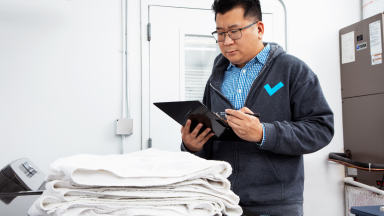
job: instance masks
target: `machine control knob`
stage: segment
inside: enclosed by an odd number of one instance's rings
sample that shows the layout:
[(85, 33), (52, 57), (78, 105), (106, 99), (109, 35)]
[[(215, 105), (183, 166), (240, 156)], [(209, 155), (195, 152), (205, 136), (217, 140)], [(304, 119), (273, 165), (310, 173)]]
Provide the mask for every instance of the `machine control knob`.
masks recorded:
[(25, 162), (22, 164), (23, 166), (32, 176), (38, 172), (26, 161), (27, 162)]

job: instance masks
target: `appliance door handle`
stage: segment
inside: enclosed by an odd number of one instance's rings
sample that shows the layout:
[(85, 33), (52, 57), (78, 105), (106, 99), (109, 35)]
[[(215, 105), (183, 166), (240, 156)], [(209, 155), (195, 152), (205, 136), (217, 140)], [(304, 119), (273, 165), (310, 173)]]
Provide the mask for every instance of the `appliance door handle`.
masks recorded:
[(345, 166), (356, 168), (361, 170), (370, 171), (384, 171), (384, 165), (380, 164), (367, 163), (356, 161), (346, 158), (346, 154), (344, 153), (331, 153), (333, 152), (329, 153), (328, 160), (331, 161), (341, 164)]
[(37, 195), (41, 195), (44, 191), (40, 190), (42, 191), (24, 191), (9, 193), (0, 193), (0, 198), (3, 197), (13, 197), (20, 196)]

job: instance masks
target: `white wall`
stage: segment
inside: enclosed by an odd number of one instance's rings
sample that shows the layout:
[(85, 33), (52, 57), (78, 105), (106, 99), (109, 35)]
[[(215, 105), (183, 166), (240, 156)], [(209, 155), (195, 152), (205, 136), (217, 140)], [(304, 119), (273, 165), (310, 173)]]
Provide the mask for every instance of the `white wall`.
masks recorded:
[(58, 0), (1, 0), (0, 5), (0, 163), (0, 168), (18, 158), (27, 157), (46, 173), (48, 172), (48, 165), (60, 157), (83, 153), (96, 154), (105, 154), (120, 153), (121, 137), (115, 135), (115, 120), (121, 116), (122, 60), (120, 51), (121, 47), (121, 5), (120, 0), (78, 0), (74, 1)]
[[(28, 157), (47, 173), (49, 163), (57, 158), (80, 153), (99, 154), (119, 153), (121, 140), (119, 136), (114, 135), (114, 120), (121, 115), (121, 55), (118, 51), (121, 46), (121, 33), (120, 0), (32, 0), (1, 0), (0, 5), (0, 144), (2, 148), (0, 156), (0, 167), (19, 157)], [(335, 136), (330, 145), (316, 153), (305, 156), (305, 168), (306, 178), (304, 195), (305, 199), (304, 209), (306, 215), (330, 215), (339, 216), (344, 214), (343, 182), (343, 167), (325, 161), (329, 152), (339, 152), (343, 150), (338, 34), (339, 29), (359, 21), (361, 17), (361, 0), (320, 1), (296, 0), (284, 0), (288, 11), (289, 35), (289, 52), (305, 61), (319, 77), (325, 95), (335, 114)], [(140, 0), (128, 0), (128, 52), (131, 106), (131, 115), (134, 119), (134, 134), (127, 138), (126, 152), (141, 150), (141, 89)]]

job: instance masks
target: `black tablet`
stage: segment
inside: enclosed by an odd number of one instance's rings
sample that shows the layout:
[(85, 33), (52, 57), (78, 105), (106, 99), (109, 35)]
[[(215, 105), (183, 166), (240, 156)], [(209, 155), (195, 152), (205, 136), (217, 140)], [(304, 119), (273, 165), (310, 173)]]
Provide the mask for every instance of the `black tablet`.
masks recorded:
[(191, 128), (191, 132), (199, 123), (203, 123), (203, 127), (201, 128), (199, 134), (207, 128), (211, 128), (215, 135), (210, 139), (216, 139), (230, 141), (244, 141), (238, 137), (224, 120), (212, 112), (199, 101), (177, 101), (175, 102), (162, 102), (154, 103), (154, 105), (160, 109), (169, 116), (181, 125), (184, 126), (187, 120), (189, 119), (192, 121)]

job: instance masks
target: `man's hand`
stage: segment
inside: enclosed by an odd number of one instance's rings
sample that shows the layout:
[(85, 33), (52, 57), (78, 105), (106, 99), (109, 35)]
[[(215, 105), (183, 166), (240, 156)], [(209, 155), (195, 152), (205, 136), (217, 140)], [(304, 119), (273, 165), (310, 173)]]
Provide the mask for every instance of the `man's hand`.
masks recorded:
[(210, 138), (215, 134), (213, 133), (208, 133), (212, 130), (209, 128), (205, 129), (198, 137), (197, 135), (203, 125), (202, 123), (199, 123), (191, 133), (190, 132), (191, 119), (188, 119), (184, 127), (181, 128), (181, 133), (184, 144), (189, 151), (196, 152), (200, 151), (203, 147), (203, 146), (208, 140)]
[(253, 114), (253, 112), (249, 109), (247, 107), (243, 107), (243, 108), (237, 111), (238, 110), (226, 109), (225, 112), (231, 115), (226, 115), (227, 121), (228, 119), (228, 124), (239, 137), (244, 140), (252, 142), (261, 142), (263, 137), (263, 129), (261, 124), (258, 118), (250, 115), (245, 114), (245, 113), (249, 113)]

